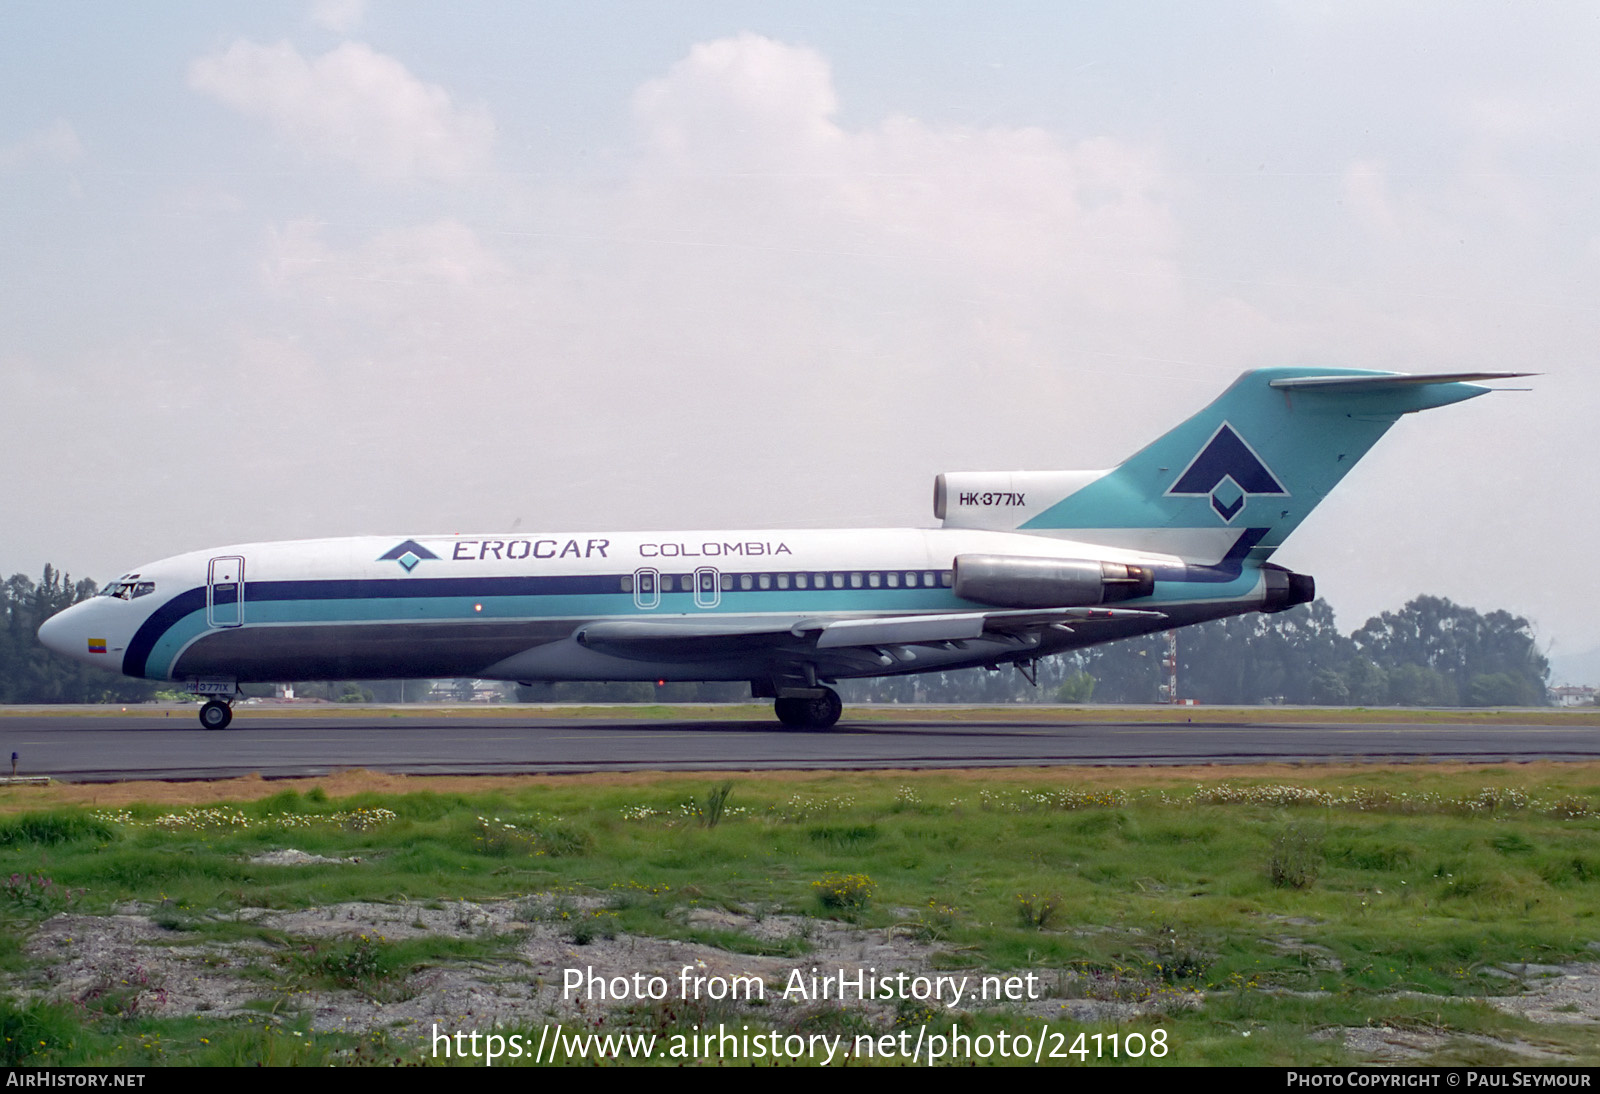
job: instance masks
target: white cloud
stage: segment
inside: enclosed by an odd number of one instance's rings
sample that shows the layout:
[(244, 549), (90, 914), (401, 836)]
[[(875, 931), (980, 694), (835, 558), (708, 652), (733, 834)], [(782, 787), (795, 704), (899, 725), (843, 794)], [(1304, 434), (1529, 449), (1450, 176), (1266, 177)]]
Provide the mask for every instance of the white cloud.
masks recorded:
[(844, 135), (831, 120), (837, 106), (827, 62), (813, 51), (748, 34), (694, 46), (664, 77), (646, 82), (634, 96), (634, 111), (643, 126), (645, 139), (670, 162), (700, 172), (723, 170), (737, 172), (794, 170), (808, 155), (825, 157)]
[(196, 60), (190, 68), (190, 85), (244, 114), (268, 123), (281, 137), (311, 153), (355, 164), (370, 175), (385, 178), (426, 177), (453, 178), (486, 168), (496, 129), (485, 108), (460, 108), (443, 88), (420, 80), (398, 61), (359, 43), (346, 43), (323, 55), (308, 59), (287, 42), (272, 47), (240, 40), (223, 52)]
[[(701, 45), (633, 98), (639, 140), (622, 179), (606, 187), (540, 186), (522, 195), (522, 221), (495, 233), (451, 219), (354, 238), (343, 224), (289, 223), (272, 234), (262, 271), (307, 346), (371, 414), (424, 415), (444, 457), (421, 474), (447, 484), (470, 454), (484, 499), (529, 497), (552, 522), (611, 524), (616, 514), (592, 515), (593, 480), (625, 476), (638, 507), (625, 519), (668, 526), (690, 519), (715, 524), (813, 522), (872, 523), (926, 520), (926, 477), (942, 467), (1001, 459), (1050, 466), (1069, 460), (1058, 435), (1073, 381), (1068, 362), (1117, 340), (1136, 321), (1141, 337), (1176, 326), (1183, 302), (1174, 275), (1178, 239), (1160, 159), (1149, 147), (1103, 138), (1070, 144), (1037, 127), (951, 127), (901, 115), (862, 127), (840, 125), (829, 65), (813, 51), (749, 35)], [(761, 486), (786, 479), (789, 455), (769, 442), (774, 428), (818, 438), (814, 473), (784, 492)], [(886, 436), (901, 449), (892, 472), (902, 479), (867, 494), (839, 490), (875, 461)], [(1022, 447), (996, 458), (997, 438), (967, 429), (970, 420), (1018, 413)], [(723, 484), (685, 518), (683, 482)], [(1106, 414), (1073, 427), (1081, 446), (1120, 422)], [(525, 462), (501, 463), (483, 453), (515, 436)], [(527, 465), (562, 466), (562, 476), (529, 476)], [(712, 419), (718, 430), (685, 432), (683, 422)], [(883, 498), (900, 492), (904, 510), (884, 512)], [(595, 453), (573, 466), (567, 453)]]
[[(528, 231), (481, 237), (457, 221), (383, 234), (360, 243), (303, 223), (276, 234), (265, 269), (280, 294), (337, 304), (340, 328), (365, 315), (381, 341), (408, 330), (395, 354), (462, 353), (499, 369), (551, 355), (583, 365), (558, 382), (579, 386), (605, 374), (625, 387), (638, 359), (672, 355), (686, 382), (665, 397), (694, 405), (696, 381), (738, 391), (788, 367), (813, 376), (834, 375), (862, 389), (860, 414), (898, 417), (909, 399), (941, 416), (960, 415), (938, 386), (971, 374), (974, 362), (1041, 369), (1046, 390), (1065, 384), (1061, 353), (1114, 344), (1136, 319), (1142, 336), (1174, 326), (1185, 301), (1176, 277), (1177, 234), (1160, 159), (1150, 148), (1103, 137), (1070, 144), (1039, 128), (943, 126), (900, 115), (854, 130), (836, 122), (837, 98), (828, 64), (812, 50), (748, 35), (697, 45), (663, 76), (645, 83), (632, 100), (639, 137), (636, 156), (620, 185), (576, 191), (547, 188), (526, 195)], [(413, 337), (423, 315), (435, 317), (425, 338)], [(855, 367), (861, 353), (875, 360), (870, 370)]]
[(633, 103), (645, 157), (633, 184), (650, 216), (711, 239), (769, 240), (774, 247), (880, 255), (922, 271), (941, 270), (971, 290), (1030, 292), (1036, 278), (1047, 277), (1063, 298), (1075, 287), (1104, 307), (1136, 282), (1142, 306), (1171, 272), (1166, 262), (1178, 244), (1158, 157), (1149, 149), (1104, 137), (1071, 145), (1038, 128), (940, 126), (902, 115), (853, 132), (836, 123), (837, 98), (827, 61), (813, 51), (749, 34), (697, 45), (663, 77), (642, 85)]
[(83, 148), (73, 127), (64, 120), (58, 119), (49, 125), (28, 133), (20, 140), (7, 145), (0, 145), (0, 170), (12, 170), (36, 163), (66, 163), (83, 156)]

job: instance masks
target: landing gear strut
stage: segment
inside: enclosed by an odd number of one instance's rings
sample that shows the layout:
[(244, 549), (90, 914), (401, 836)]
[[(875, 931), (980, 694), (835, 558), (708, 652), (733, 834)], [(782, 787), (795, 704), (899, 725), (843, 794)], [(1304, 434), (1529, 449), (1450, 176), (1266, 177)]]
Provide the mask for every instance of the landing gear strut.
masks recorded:
[(199, 713), (200, 722), (203, 728), (209, 730), (219, 730), (226, 729), (231, 722), (233, 716), (230, 704), (213, 698), (202, 706)]
[(775, 700), (775, 712), (779, 720), (786, 726), (793, 728), (824, 729), (833, 726), (839, 719), (842, 713), (842, 702), (834, 689), (823, 687), (819, 696), (803, 698), (779, 698)]

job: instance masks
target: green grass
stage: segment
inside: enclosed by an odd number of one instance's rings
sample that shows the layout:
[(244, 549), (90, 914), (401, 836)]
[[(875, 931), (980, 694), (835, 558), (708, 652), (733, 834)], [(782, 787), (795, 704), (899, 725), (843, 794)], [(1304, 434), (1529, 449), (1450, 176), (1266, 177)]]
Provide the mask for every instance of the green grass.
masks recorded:
[(111, 824), (79, 811), (55, 811), (23, 814), (0, 821), (0, 848), (32, 846), (46, 847), (61, 844), (94, 840), (107, 841), (114, 837), (115, 832)]
[[(1595, 1063), (1595, 1048), (1563, 1028), (1535, 1027), (1471, 1001), (1474, 994), (1508, 990), (1495, 966), (1592, 958), (1600, 899), (1600, 773), (1575, 768), (1533, 784), (1513, 770), (1426, 774), (1377, 770), (1335, 778), (1310, 774), (1286, 787), (1258, 779), (1129, 788), (1075, 784), (1059, 773), (768, 775), (736, 780), (714, 827), (705, 823), (706, 778), (675, 776), (546, 780), (481, 792), (330, 799), (316, 791), (193, 810), (142, 804), (114, 815), (73, 808), (9, 817), (0, 828), (0, 877), (14, 877), (0, 904), (0, 937), (13, 939), (56, 911), (103, 912), (130, 900), (159, 906), (157, 921), (182, 940), (255, 938), (275, 948), (260, 971), (285, 991), (350, 989), (380, 1000), (398, 998), (410, 974), (434, 964), (494, 958), (505, 945), (493, 939), (293, 939), (225, 918), (239, 907), (300, 908), (339, 902), (522, 899), (525, 920), (561, 923), (576, 945), (617, 932), (696, 941), (740, 953), (808, 959), (805, 940), (769, 942), (741, 930), (689, 924), (696, 909), (848, 919), (866, 929), (904, 932), (947, 948), (942, 964), (979, 971), (1036, 970), (1063, 994), (1135, 1001), (1207, 993), (1205, 1006), (1152, 1019), (1059, 1028), (1108, 1034), (1162, 1028), (1184, 1049), (1166, 1063), (1347, 1063), (1343, 1047), (1312, 1035), (1333, 1027), (1405, 1022), (1457, 1036), (1440, 1058), (1493, 1062), (1495, 1049), (1472, 1048), (1466, 1034), (1535, 1041)], [(15, 1063), (377, 1062), (410, 1051), (383, 1038), (311, 1037), (290, 1005), (270, 1021), (143, 1018), (110, 994), (90, 1008), (8, 1004), (0, 1016)], [(289, 866), (252, 865), (250, 856), (285, 846), (360, 864)], [(18, 942), (0, 945), (0, 966), (12, 974), (26, 962)], [(1020, 1029), (1021, 1018), (973, 1016), (973, 1028)], [(15, 879), (44, 878), (64, 900)]]

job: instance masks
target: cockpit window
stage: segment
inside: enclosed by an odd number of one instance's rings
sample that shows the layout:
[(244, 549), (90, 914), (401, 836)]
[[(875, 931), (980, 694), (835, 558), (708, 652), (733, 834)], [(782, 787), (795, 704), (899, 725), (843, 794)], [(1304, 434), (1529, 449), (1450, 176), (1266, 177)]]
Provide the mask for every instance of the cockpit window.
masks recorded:
[(107, 596), (125, 600), (131, 600), (151, 594), (155, 589), (155, 583), (151, 581), (140, 581), (124, 578), (109, 584), (99, 592), (99, 596)]

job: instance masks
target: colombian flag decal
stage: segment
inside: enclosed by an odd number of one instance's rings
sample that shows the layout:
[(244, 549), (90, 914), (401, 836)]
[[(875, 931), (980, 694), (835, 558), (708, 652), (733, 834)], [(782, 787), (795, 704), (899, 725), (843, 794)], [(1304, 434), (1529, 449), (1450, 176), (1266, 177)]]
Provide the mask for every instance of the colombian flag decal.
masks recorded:
[(103, 654), (107, 652), (107, 641), (103, 638), (87, 638), (87, 644), (88, 652), (94, 654)]

